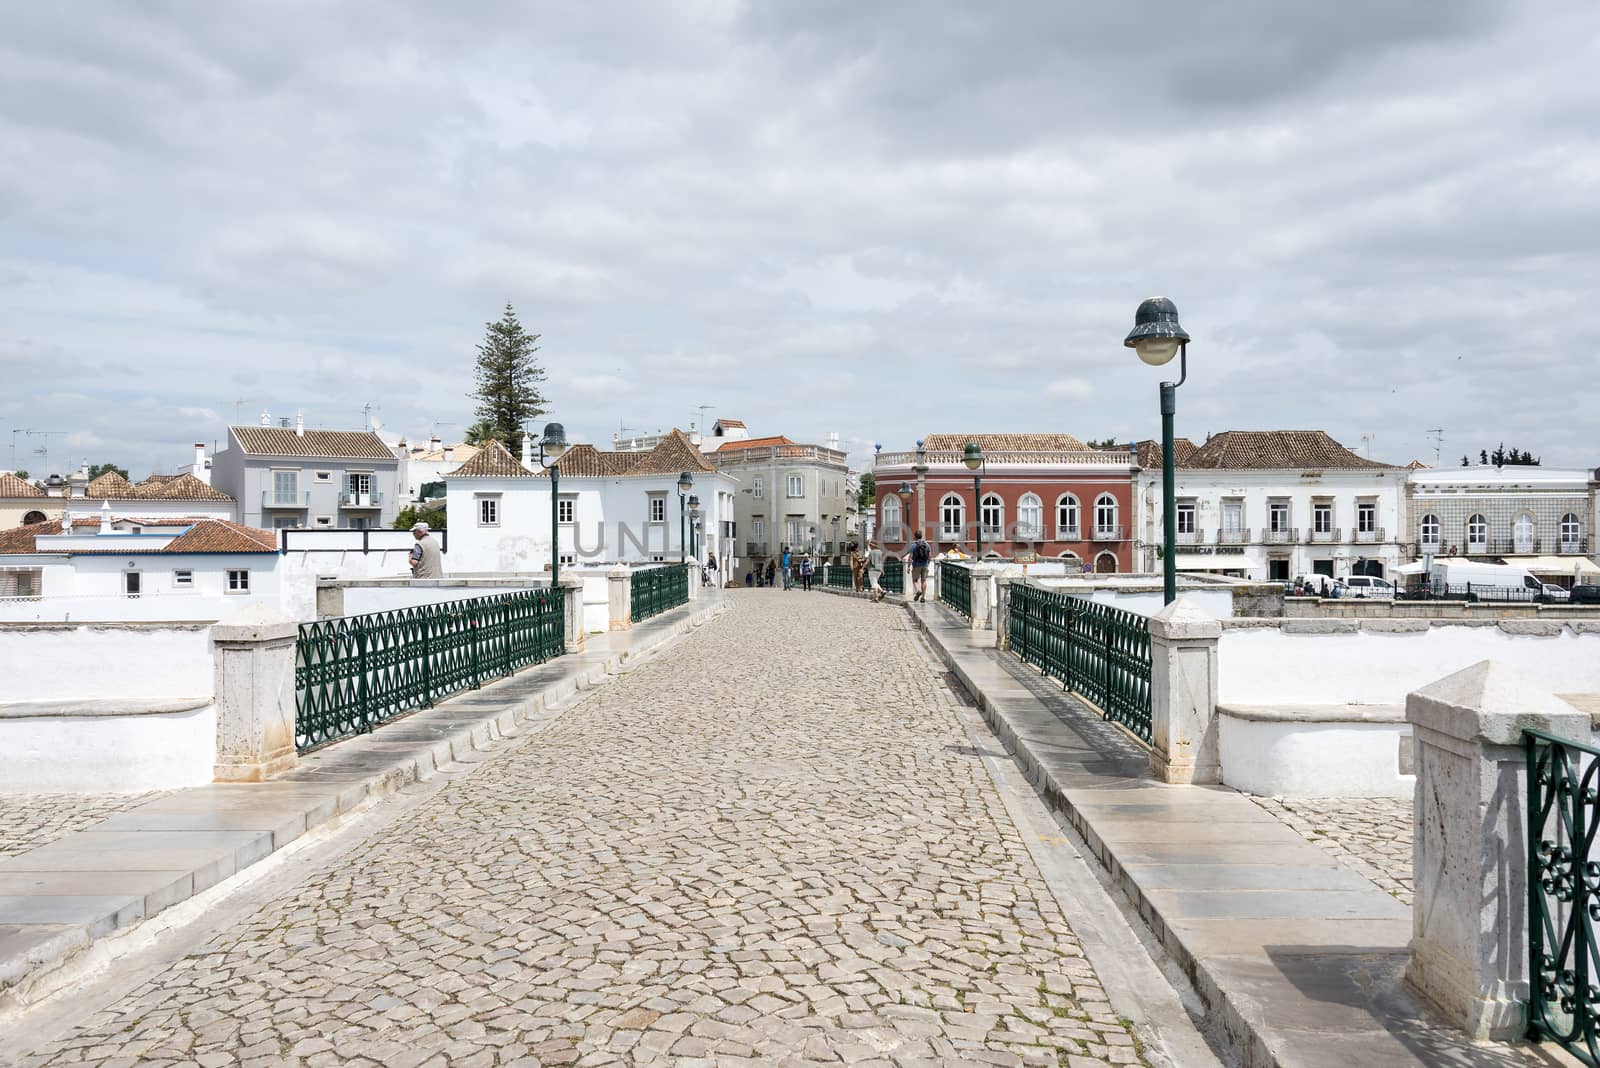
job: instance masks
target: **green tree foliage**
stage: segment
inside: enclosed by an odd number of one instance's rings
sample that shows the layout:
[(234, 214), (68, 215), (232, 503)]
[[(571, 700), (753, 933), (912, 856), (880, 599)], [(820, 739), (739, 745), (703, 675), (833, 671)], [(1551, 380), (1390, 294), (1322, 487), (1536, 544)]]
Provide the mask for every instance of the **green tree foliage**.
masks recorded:
[(430, 509), (413, 505), (400, 510), (393, 523), (393, 529), (408, 530), (418, 522), (425, 522), (434, 530), (446, 529), (447, 523), (447, 514), (445, 508)]
[(1101, 450), (1113, 450), (1121, 447), (1115, 438), (1108, 437), (1102, 440), (1089, 440), (1086, 444), (1090, 449)]
[(111, 463), (92, 464), (88, 469), (88, 475), (91, 480), (109, 472), (115, 472), (126, 481), (129, 477), (128, 470), (117, 466)]
[(492, 428), (492, 436), (505, 443), (517, 442), (525, 428), (545, 412), (545, 400), (539, 388), (546, 374), (535, 358), (539, 336), (524, 330), (509, 302), (500, 321), (487, 323), (485, 339), (478, 347), (475, 397), (479, 403), (475, 413)]
[(480, 420), (467, 428), (464, 439), (467, 444), (480, 445), (496, 436), (494, 428), (487, 420)]
[(16, 477), (25, 481), (29, 479), (29, 472), (24, 469), (19, 469), (13, 472)]
[(1510, 466), (1539, 466), (1542, 460), (1534, 456), (1530, 451), (1513, 448), (1507, 449), (1502, 441), (1492, 453), (1487, 450), (1480, 450), (1480, 462), (1485, 465), (1492, 464), (1497, 467)]
[(875, 474), (870, 471), (861, 475), (858, 496), (858, 508), (864, 512), (872, 510), (875, 506)]

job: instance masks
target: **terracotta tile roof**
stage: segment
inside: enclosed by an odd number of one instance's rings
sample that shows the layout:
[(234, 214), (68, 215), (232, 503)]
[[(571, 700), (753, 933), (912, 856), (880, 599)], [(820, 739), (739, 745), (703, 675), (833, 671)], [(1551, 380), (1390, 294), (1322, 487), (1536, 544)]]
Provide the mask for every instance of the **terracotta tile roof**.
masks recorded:
[(1429, 465), (1425, 464), (1419, 458), (1408, 463), (1405, 467), (1410, 470), (1422, 470), (1431, 469)]
[(643, 459), (627, 472), (632, 475), (661, 474), (676, 474), (684, 471), (713, 473), (716, 469), (682, 431), (676, 428), (654, 448), (643, 455)]
[(1089, 451), (1082, 442), (1069, 434), (1041, 434), (1009, 433), (1005, 434), (932, 434), (925, 437), (924, 446), (928, 452), (962, 452), (967, 442), (976, 442), (985, 453), (996, 452), (1068, 452)]
[(1183, 467), (1194, 469), (1266, 469), (1273, 470), (1341, 468), (1346, 469), (1395, 469), (1389, 465), (1365, 459), (1345, 448), (1323, 431), (1226, 431), (1213, 436), (1182, 463)]
[[(713, 473), (716, 469), (680, 430), (675, 430), (652, 449), (642, 452), (600, 451), (587, 444), (574, 445), (560, 461), (561, 477), (633, 477), (677, 475), (686, 470), (692, 473)], [(536, 472), (539, 477), (548, 477), (543, 469)]]
[[(559, 463), (560, 474), (564, 476), (581, 477), (604, 477), (618, 473), (618, 468), (610, 462), (610, 458), (619, 454), (601, 452), (589, 444), (573, 445), (562, 457)], [(537, 473), (541, 477), (548, 477), (547, 472), (542, 469)]]
[(179, 477), (178, 475), (153, 473), (135, 485), (142, 487), (153, 485), (158, 485)]
[(611, 469), (610, 474), (619, 475), (631, 474), (644, 460), (647, 452), (606, 452), (601, 454)]
[(134, 488), (138, 499), (155, 500), (217, 501), (233, 502), (231, 496), (205, 483), (190, 473), (184, 473), (176, 476), (167, 477), (163, 481), (149, 485), (142, 484)]
[(534, 473), (525, 468), (502, 444), (494, 439), (482, 444), (474, 456), (455, 470), (446, 473), (444, 477), (534, 477)]
[(18, 477), (13, 473), (0, 474), (0, 498), (31, 498), (48, 496), (45, 491)]
[[(169, 527), (188, 524), (188, 529), (159, 550), (118, 548), (66, 550), (75, 555), (98, 553), (271, 553), (277, 552), (276, 535), (272, 532), (213, 518), (163, 518), (158, 525)], [(30, 554), (39, 552), (35, 539), (42, 535), (57, 535), (63, 533), (63, 521), (58, 519), (23, 527), (0, 531), (0, 554)], [(99, 518), (78, 518), (73, 521), (73, 533), (97, 533), (101, 526)]]
[(246, 454), (272, 456), (384, 460), (395, 460), (394, 454), (375, 433), (368, 431), (305, 430), (302, 436), (289, 427), (234, 426), (229, 430)]
[(715, 425), (719, 425), (725, 428), (745, 428), (746, 424), (741, 420), (722, 418), (717, 420)]
[(479, 450), (479, 446), (465, 443), (444, 446), (438, 449), (426, 450), (419, 446), (413, 447), (409, 455), (412, 460), (424, 462), (441, 462), (446, 459), (445, 452), (449, 450), (451, 462), (464, 463), (472, 459)]
[(785, 436), (779, 435), (752, 439), (727, 441), (719, 447), (717, 451), (756, 447), (765, 447), (797, 444)]
[(134, 486), (116, 471), (107, 471), (96, 477), (87, 484), (84, 496), (99, 499), (128, 499), (135, 496)]
[[(1163, 466), (1162, 448), (1161, 443), (1153, 440), (1145, 440), (1135, 443), (1136, 461), (1139, 467), (1146, 469), (1159, 469)], [(1175, 466), (1184, 467), (1198, 447), (1187, 438), (1175, 438), (1174, 443)]]

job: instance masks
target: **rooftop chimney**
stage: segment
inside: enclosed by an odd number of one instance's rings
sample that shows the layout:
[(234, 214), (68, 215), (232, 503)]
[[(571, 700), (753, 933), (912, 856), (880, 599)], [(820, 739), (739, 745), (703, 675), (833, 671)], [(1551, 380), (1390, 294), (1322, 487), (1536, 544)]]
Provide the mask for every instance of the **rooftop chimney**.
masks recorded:
[(260, 415), (259, 420), (260, 425), (264, 427), (270, 427), (272, 424), (272, 418), (270, 414), (267, 410), (263, 409)]
[(522, 437), (521, 448), (521, 464), (525, 469), (532, 470), (532, 441), (531, 436), (526, 431)]
[(100, 520), (100, 527), (97, 533), (100, 535), (105, 535), (113, 533), (112, 518), (111, 508), (109, 499), (102, 501)]
[(303, 413), (297, 411), (295, 419), (295, 431), (297, 437), (304, 437), (304, 424)]
[(62, 522), (62, 534), (73, 534), (72, 515), (70, 511), (66, 511), (63, 515)]
[(428, 451), (432, 452), (437, 451), (441, 448), (442, 440), (438, 434), (435, 433), (430, 436)]

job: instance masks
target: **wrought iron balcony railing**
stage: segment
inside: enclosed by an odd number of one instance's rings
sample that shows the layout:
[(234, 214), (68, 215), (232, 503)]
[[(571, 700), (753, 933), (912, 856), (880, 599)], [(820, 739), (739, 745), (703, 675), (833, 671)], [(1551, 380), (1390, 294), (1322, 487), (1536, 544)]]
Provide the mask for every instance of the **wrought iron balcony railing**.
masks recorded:
[(1280, 528), (1278, 529), (1269, 529), (1263, 533), (1263, 542), (1267, 544), (1290, 544), (1299, 541), (1299, 528)]
[(1203, 538), (1199, 531), (1178, 531), (1175, 536), (1177, 545), (1195, 545), (1202, 544)]
[(1057, 541), (1083, 541), (1081, 528), (1074, 526), (1057, 526)]
[(1342, 528), (1331, 528), (1323, 530), (1312, 529), (1308, 533), (1308, 540), (1312, 543), (1337, 543), (1341, 541)]
[(746, 555), (754, 557), (767, 555), (768, 547), (768, 543), (764, 541), (757, 542), (754, 541), (746, 543)]
[(1385, 539), (1385, 528), (1376, 528), (1368, 530), (1356, 530), (1354, 540), (1358, 543), (1369, 544), (1382, 543)]
[(359, 492), (347, 491), (340, 494), (339, 502), (340, 508), (351, 509), (378, 509), (382, 507), (382, 492)]
[(279, 494), (271, 490), (262, 490), (262, 509), (292, 509), (301, 510), (309, 508), (310, 491), (291, 494)]
[(1249, 543), (1251, 532), (1249, 528), (1229, 530), (1219, 530), (1217, 536), (1217, 545), (1240, 545)]
[(1096, 526), (1092, 532), (1092, 540), (1098, 542), (1108, 542), (1124, 540), (1123, 528), (1119, 526)]

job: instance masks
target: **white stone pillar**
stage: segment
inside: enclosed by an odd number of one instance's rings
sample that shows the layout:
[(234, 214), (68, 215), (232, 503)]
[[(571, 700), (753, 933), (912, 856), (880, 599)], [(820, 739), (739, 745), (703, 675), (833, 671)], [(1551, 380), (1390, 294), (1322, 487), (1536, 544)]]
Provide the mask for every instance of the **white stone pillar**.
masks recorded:
[(608, 572), (608, 630), (614, 631), (631, 629), (631, 569), (626, 566), (620, 566)]
[(1180, 598), (1150, 618), (1152, 743), (1150, 762), (1151, 774), (1159, 781), (1176, 784), (1206, 784), (1220, 782), (1216, 712), (1219, 622), (1203, 611)]
[(214, 779), (220, 782), (261, 782), (294, 767), (298, 760), (295, 739), (296, 696), (295, 683), (295, 645), (299, 624), (264, 608), (230, 624), (216, 624), (211, 629), (214, 663), (214, 701), (216, 709), (216, 752)]
[(1509, 1040), (1523, 1036), (1525, 999), (1529, 998), (1526, 775), (1522, 730), (1531, 728), (1561, 738), (1588, 742), (1590, 717), (1547, 693), (1534, 681), (1496, 661), (1480, 661), (1407, 696), (1406, 715), (1414, 730), (1416, 770), (1413, 860), (1415, 879), (1412, 951), (1406, 977), (1473, 1039)]
[(1014, 578), (1001, 576), (996, 578), (994, 585), (995, 604), (993, 613), (995, 633), (995, 645), (997, 649), (1005, 650), (1009, 648), (1009, 623), (1011, 594)]
[(560, 586), (564, 591), (564, 651), (569, 654), (582, 652), (585, 648), (584, 603), (584, 579), (580, 576), (572, 576), (564, 575), (560, 581)]
[(687, 598), (690, 603), (699, 599), (700, 593), (700, 573), (697, 561), (690, 557), (686, 565), (687, 569), (686, 577), (687, 587)]
[(995, 570), (991, 565), (975, 564), (970, 568), (971, 580), (971, 617), (969, 623), (972, 630), (986, 629), (991, 626), (991, 617), (994, 601), (994, 589), (993, 582)]

